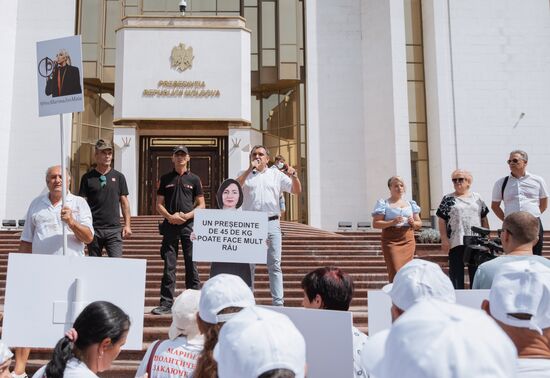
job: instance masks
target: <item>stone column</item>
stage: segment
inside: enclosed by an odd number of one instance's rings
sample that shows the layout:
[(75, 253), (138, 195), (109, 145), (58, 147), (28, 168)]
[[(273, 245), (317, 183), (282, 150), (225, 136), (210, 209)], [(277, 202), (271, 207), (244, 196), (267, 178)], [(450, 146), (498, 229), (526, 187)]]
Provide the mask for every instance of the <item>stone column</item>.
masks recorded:
[(139, 144), (136, 123), (131, 124), (119, 125), (114, 127), (114, 168), (125, 175), (128, 187), (129, 193), (128, 197), (131, 208), (131, 216), (137, 215), (138, 207), (138, 185), (139, 163)]

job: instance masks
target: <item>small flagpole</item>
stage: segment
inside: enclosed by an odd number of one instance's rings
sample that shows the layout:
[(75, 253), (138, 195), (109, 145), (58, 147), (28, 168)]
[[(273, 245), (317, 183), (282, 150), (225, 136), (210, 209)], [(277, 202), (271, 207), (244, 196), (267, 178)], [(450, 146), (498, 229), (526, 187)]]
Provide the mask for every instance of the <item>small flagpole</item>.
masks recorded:
[[(62, 186), (62, 208), (65, 207), (66, 202), (67, 184), (67, 172), (66, 167), (65, 148), (64, 127), (63, 118), (63, 114), (59, 114), (60, 123), (61, 149), (61, 164)], [(67, 246), (67, 227), (65, 223), (61, 221), (63, 233), (63, 255), (66, 256)]]

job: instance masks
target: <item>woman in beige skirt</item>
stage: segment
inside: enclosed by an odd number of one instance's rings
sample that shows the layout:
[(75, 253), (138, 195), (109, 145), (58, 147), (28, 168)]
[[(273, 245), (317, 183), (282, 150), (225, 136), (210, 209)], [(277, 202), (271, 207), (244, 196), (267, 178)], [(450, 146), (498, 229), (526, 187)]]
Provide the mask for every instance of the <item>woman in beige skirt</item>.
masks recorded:
[(393, 282), (395, 275), (399, 269), (413, 258), (415, 250), (414, 230), (420, 228), (422, 224), (419, 214), (421, 209), (413, 200), (407, 200), (403, 198), (405, 193), (405, 185), (403, 179), (398, 176), (392, 176), (388, 181), (388, 187), (390, 190), (390, 197), (387, 199), (381, 199), (377, 201), (375, 208), (372, 214), (373, 218), (373, 227), (382, 229), (381, 243), (389, 278), (389, 282)]

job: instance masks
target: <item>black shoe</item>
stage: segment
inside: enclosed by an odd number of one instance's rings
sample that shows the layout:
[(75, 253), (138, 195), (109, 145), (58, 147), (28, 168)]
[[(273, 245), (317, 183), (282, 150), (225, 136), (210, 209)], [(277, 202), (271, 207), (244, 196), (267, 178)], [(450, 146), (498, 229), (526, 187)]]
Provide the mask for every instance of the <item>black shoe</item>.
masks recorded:
[(171, 314), (171, 309), (170, 307), (162, 306), (162, 305), (155, 308), (151, 311), (152, 314), (157, 315), (162, 315)]

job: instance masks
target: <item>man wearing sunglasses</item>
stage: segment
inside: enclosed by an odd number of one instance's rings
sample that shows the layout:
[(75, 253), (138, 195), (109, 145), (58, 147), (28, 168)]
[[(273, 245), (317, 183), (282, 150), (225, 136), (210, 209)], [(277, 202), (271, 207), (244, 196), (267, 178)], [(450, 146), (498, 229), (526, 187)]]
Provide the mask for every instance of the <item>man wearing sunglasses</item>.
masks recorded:
[[(95, 232), (94, 239), (88, 246), (88, 252), (90, 256), (102, 256), (104, 247), (109, 257), (122, 257), (123, 249), (123, 238), (131, 237), (130, 212), (130, 207), (128, 199), (128, 190), (126, 180), (124, 175), (111, 167), (113, 156), (113, 146), (109, 143), (100, 138), (95, 145), (95, 157), (96, 167), (82, 176), (79, 195), (86, 198), (92, 212)], [(124, 219), (124, 226), (120, 222), (120, 208)]]
[[(515, 150), (510, 153), (509, 159), (507, 160), (510, 170), (510, 175), (497, 180), (493, 189), (491, 207), (497, 217), (502, 221), (508, 215), (518, 211), (525, 211), (538, 218), (539, 226), (539, 234), (538, 241), (533, 247), (533, 253), (540, 256), (542, 254), (543, 236), (543, 230), (540, 217), (547, 207), (548, 201), (548, 192), (546, 184), (543, 178), (527, 172), (528, 156), (526, 152), (521, 150)], [(501, 201), (504, 202), (504, 210), (500, 207)]]
[(528, 263), (532, 261), (538, 262), (550, 268), (550, 260), (541, 256), (533, 255), (532, 248), (537, 241), (538, 235), (539, 222), (537, 218), (525, 211), (519, 211), (506, 216), (499, 234), (502, 242), (502, 246), (505, 254), (482, 264), (477, 268), (474, 279), (472, 289), (490, 289), (494, 278), (503, 266), (503, 265), (511, 263), (521, 264), (523, 262)]

